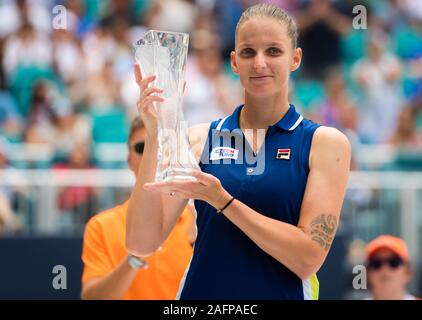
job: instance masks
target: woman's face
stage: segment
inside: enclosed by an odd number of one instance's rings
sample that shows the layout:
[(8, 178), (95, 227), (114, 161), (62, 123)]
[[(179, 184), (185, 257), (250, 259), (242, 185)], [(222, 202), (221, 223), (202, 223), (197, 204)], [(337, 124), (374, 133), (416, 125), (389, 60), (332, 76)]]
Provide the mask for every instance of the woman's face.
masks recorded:
[(302, 53), (300, 48), (293, 49), (292, 42), (287, 33), (287, 29), (285, 25), (272, 18), (265, 18), (257, 17), (246, 21), (240, 27), (238, 31), (235, 51), (231, 53), (231, 63), (233, 71), (238, 74), (247, 94), (257, 97), (265, 97), (279, 94), (281, 91), (288, 92), (288, 82), (290, 72), (296, 70), (299, 66), (301, 61)]

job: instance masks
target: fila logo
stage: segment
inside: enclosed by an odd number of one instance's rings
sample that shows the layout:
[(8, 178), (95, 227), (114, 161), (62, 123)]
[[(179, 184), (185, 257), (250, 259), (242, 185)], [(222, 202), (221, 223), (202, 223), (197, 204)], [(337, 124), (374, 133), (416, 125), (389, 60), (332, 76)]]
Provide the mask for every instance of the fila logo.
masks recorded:
[(279, 159), (290, 160), (291, 150), (292, 149), (277, 149), (277, 152), (276, 159)]

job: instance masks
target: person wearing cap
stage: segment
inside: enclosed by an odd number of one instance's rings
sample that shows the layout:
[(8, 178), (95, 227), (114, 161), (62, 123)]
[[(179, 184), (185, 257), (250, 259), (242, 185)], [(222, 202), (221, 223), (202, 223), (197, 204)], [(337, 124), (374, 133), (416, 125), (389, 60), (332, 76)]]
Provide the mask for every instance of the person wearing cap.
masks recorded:
[[(193, 249), (192, 244), (194, 240), (196, 230), (192, 229), (194, 218), (190, 210), (186, 207), (183, 213), (176, 223), (172, 231), (159, 250), (144, 260), (139, 259), (129, 254), (125, 247), (125, 242), (127, 206), (127, 202), (93, 216), (87, 224), (84, 236), (82, 258), (84, 265), (82, 284), (81, 298), (85, 300), (113, 299), (134, 300), (171, 300), (175, 298), (182, 277), (191, 257)], [(128, 165), (133, 172), (137, 172), (143, 156), (144, 142), (146, 131), (143, 123), (138, 116), (132, 122), (128, 140), (129, 151), (128, 156)]]
[(412, 275), (409, 253), (406, 244), (402, 239), (388, 235), (381, 235), (367, 244), (366, 251), (366, 262), (368, 279), (372, 294), (367, 300), (415, 300), (418, 299), (407, 291), (407, 285), (411, 279)]

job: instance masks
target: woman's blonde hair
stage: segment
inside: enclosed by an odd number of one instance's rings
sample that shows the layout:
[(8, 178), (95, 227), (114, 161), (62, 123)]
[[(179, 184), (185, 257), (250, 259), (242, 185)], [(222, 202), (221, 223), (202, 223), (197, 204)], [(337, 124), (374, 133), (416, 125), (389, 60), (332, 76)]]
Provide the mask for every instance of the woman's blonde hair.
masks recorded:
[(252, 18), (258, 17), (271, 18), (275, 19), (279, 22), (286, 25), (287, 29), (287, 34), (291, 40), (293, 49), (297, 48), (298, 36), (298, 30), (297, 25), (294, 19), (287, 13), (279, 7), (275, 5), (268, 4), (262, 3), (264, 4), (258, 4), (250, 7), (243, 12), (237, 24), (235, 33), (237, 41), (238, 31), (241, 25)]

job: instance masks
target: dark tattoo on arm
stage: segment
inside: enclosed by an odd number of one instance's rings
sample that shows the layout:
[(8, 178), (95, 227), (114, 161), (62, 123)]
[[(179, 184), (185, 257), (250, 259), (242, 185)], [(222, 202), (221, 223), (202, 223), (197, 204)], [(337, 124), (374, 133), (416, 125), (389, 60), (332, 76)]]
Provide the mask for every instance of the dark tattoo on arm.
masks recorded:
[(323, 214), (311, 220), (311, 239), (315, 241), (326, 251), (328, 251), (332, 243), (335, 233), (337, 225), (337, 216), (330, 214)]

